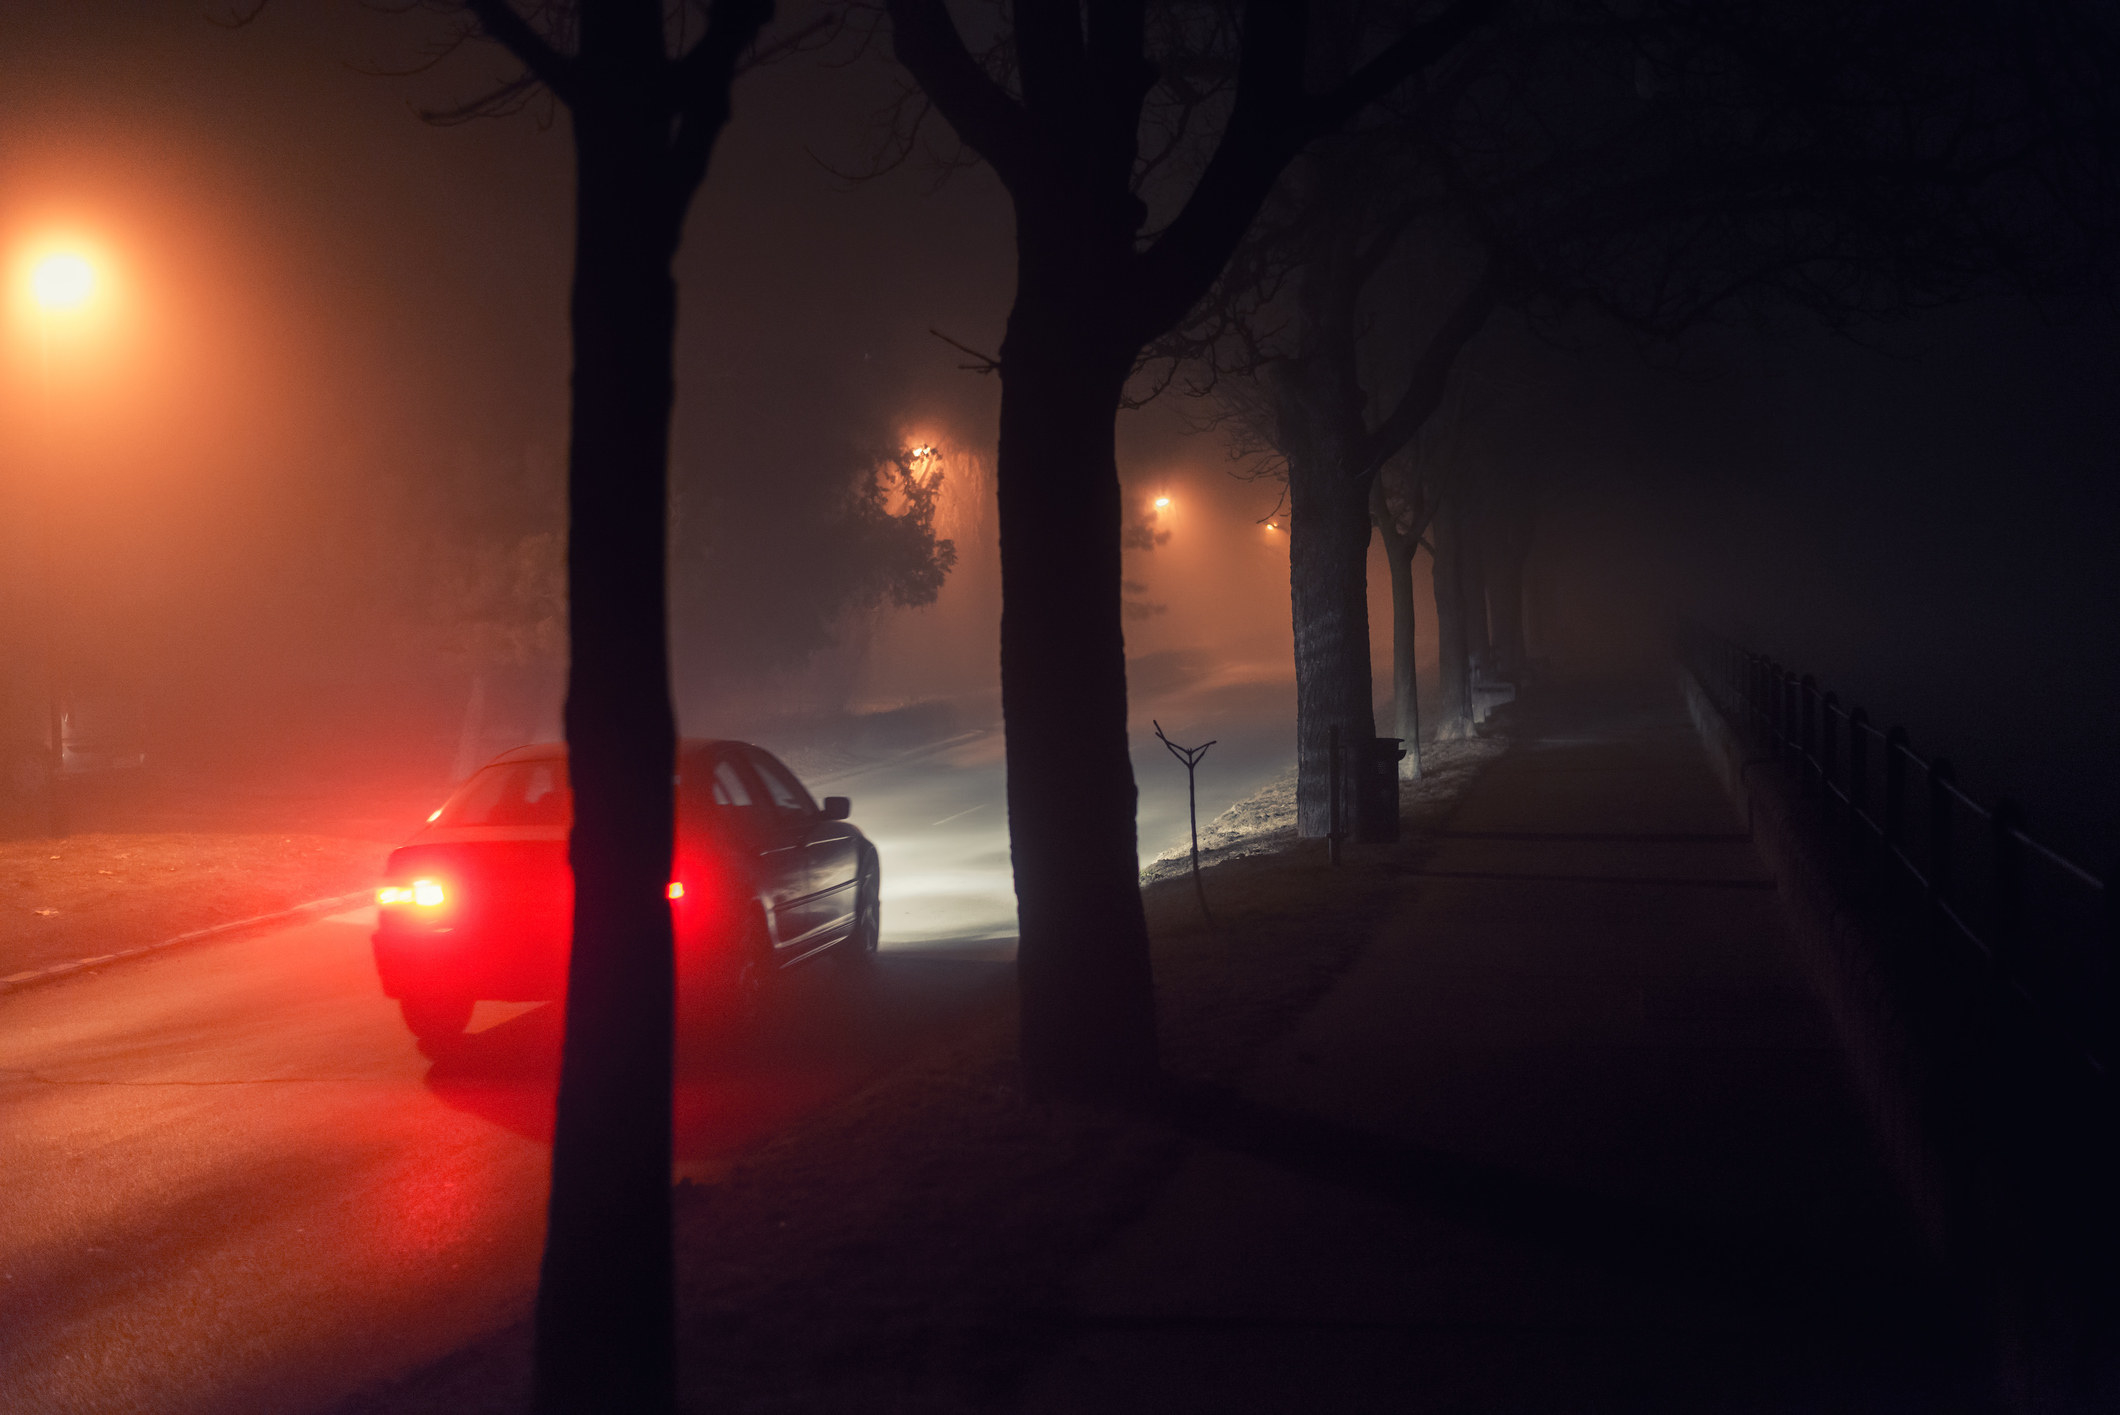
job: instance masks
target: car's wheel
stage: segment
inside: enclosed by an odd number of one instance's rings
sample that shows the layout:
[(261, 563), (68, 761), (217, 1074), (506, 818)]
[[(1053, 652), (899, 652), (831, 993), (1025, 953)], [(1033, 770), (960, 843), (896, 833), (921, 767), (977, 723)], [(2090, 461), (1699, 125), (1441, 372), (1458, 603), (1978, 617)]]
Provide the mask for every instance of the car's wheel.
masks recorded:
[(729, 991), (732, 1008), (739, 1018), (753, 1018), (763, 1007), (775, 970), (771, 944), (761, 915), (754, 911), (747, 917), (739, 931), (729, 973)]
[(408, 996), (400, 1000), (402, 1014), (408, 1028), (420, 1042), (437, 1043), (450, 1041), (462, 1036), (468, 1026), (474, 1007), (473, 999), (457, 997)]
[(850, 933), (838, 949), (841, 960), (852, 969), (866, 967), (873, 961), (880, 943), (880, 871), (874, 856), (863, 858), (858, 875), (854, 925)]

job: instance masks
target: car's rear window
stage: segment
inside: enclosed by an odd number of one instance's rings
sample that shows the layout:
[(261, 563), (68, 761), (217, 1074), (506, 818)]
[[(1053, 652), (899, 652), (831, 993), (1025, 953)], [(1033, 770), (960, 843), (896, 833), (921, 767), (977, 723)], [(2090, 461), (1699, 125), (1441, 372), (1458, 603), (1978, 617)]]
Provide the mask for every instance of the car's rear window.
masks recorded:
[(571, 802), (564, 760), (546, 760), (495, 765), (482, 770), (446, 805), (436, 823), (441, 826), (564, 827), (571, 825)]

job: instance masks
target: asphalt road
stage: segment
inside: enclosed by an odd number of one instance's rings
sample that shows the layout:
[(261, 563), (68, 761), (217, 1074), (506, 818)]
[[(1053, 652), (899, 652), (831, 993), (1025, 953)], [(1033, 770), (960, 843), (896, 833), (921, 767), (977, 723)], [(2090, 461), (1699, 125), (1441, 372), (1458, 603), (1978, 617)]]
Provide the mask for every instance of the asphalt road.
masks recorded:
[[(369, 909), (297, 927), (178, 951), (0, 998), (0, 1407), (7, 1413), (305, 1411), (444, 1351), (521, 1313), (532, 1288), (541, 1240), (559, 1009), (483, 1004), (467, 1043), (435, 1062), (420, 1054), (376, 986), (368, 951)], [(708, 1176), (752, 1143), (890, 1066), (1006, 990), (1007, 946), (891, 950), (869, 995), (816, 968), (788, 981), (763, 1039), (739, 1046), (692, 1045), (681, 1060), (677, 1118), (678, 1175)]]
[[(368, 942), (372, 909), (170, 951), (0, 996), (0, 1412), (300, 1412), (330, 1403), (517, 1317), (530, 1299), (540, 1247), (560, 1020), (557, 1007), (481, 1004), (467, 1042), (435, 1059), (422, 1055), (375, 983)], [(812, 785), (853, 796), (856, 820), (879, 842), (885, 882), (885, 946), (872, 988), (848, 987), (833, 970), (806, 969), (786, 981), (767, 1026), (742, 1045), (695, 1037), (681, 1051), (676, 1124), (678, 1176), (712, 1177), (746, 1148), (892, 1066), (1006, 997), (1013, 949), (1000, 735), (985, 732)], [(1201, 776), (1204, 820), (1286, 763), (1285, 733), (1257, 685), (1192, 691), (1182, 740), (1223, 735)], [(1184, 828), (1184, 774), (1142, 725), (1134, 735), (1146, 855)]]

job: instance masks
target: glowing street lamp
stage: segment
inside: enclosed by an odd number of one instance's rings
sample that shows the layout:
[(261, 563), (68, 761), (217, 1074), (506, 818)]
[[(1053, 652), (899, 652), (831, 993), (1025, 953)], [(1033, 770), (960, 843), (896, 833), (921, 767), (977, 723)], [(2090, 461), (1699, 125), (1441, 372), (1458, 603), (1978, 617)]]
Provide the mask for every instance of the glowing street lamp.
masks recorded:
[(41, 310), (54, 312), (78, 308), (93, 296), (97, 284), (95, 268), (85, 257), (73, 252), (55, 252), (40, 259), (31, 270), (30, 281), (32, 296)]
[(1171, 498), (1167, 496), (1159, 496), (1154, 499), (1153, 505), (1159, 511), (1167, 509), (1171, 504)]

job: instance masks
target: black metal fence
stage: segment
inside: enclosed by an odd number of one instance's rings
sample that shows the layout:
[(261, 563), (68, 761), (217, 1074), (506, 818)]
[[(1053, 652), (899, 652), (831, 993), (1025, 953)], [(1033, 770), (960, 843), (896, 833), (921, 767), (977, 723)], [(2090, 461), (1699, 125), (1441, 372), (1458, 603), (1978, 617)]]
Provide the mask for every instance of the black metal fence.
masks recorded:
[(2007, 798), (1984, 805), (1961, 789), (1948, 758), (1918, 754), (1899, 725), (1880, 730), (1862, 709), (1778, 662), (1697, 627), (1687, 634), (1687, 659), (1727, 720), (1748, 738), (1757, 758), (1783, 764), (1818, 806), (1819, 824), (1830, 847), (1873, 901), (1902, 915), (1931, 946), (1952, 951), (1992, 986), (2011, 990), (2065, 1051), (2108, 1082), (2120, 1064), (2120, 871), (2102, 878), (2028, 833), (2020, 808)]

